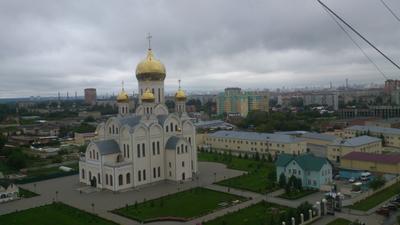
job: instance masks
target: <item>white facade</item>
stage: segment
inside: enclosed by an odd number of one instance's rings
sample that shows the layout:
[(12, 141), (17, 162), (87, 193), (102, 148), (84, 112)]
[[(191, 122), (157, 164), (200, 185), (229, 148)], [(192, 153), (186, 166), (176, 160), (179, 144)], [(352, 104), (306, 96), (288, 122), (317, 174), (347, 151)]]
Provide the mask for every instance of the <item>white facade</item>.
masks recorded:
[(11, 183), (4, 183), (0, 182), (0, 203), (1, 203), (17, 199), (19, 198), (19, 188), (15, 185)]
[[(79, 162), (80, 182), (89, 185), (114, 191), (135, 187), (164, 180), (181, 181), (189, 180), (198, 172), (197, 165), (197, 157), (195, 143), (195, 128), (184, 110), (177, 110), (173, 113), (169, 113), (164, 100), (164, 79), (154, 80), (154, 72), (146, 80), (146, 74), (142, 73), (139, 79), (137, 68), (137, 75), (139, 82), (139, 92), (142, 96), (135, 113), (131, 113), (126, 102), (119, 101), (119, 115), (111, 118), (97, 127), (97, 139), (89, 144), (84, 155)], [(147, 90), (152, 92), (153, 100), (145, 99), (144, 95)]]

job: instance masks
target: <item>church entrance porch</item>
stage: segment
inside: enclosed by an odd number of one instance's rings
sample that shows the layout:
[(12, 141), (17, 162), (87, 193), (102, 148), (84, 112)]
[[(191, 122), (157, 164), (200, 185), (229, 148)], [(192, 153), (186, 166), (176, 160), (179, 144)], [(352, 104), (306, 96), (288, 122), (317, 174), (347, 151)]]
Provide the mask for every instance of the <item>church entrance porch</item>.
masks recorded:
[(94, 175), (90, 181), (90, 185), (93, 187), (97, 187), (97, 181), (95, 176)]

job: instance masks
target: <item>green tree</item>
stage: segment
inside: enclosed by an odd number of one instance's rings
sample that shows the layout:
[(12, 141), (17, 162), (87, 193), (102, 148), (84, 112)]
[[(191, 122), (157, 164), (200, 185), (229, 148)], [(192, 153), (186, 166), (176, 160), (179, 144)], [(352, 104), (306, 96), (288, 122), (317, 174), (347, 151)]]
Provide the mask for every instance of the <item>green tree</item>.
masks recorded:
[(287, 184), (286, 177), (284, 173), (281, 173), (279, 177), (279, 186), (282, 188), (286, 186), (287, 186)]
[(27, 163), (27, 157), (19, 150), (15, 150), (11, 152), (11, 153), (8, 157), (7, 161), (7, 165), (12, 168), (18, 170), (26, 167)]
[(378, 176), (376, 177), (371, 181), (370, 181), (368, 185), (370, 189), (376, 190), (384, 185), (386, 182), (385, 178), (382, 176)]
[(0, 135), (0, 150), (2, 150), (7, 141), (6, 137), (1, 134)]

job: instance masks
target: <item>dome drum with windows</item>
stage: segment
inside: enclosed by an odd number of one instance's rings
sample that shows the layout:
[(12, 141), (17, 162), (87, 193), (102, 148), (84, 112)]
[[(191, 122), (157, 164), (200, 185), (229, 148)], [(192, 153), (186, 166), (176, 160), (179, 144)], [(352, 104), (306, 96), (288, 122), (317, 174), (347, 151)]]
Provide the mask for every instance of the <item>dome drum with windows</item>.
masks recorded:
[(138, 64), (136, 68), (136, 78), (140, 81), (144, 81), (148, 80), (153, 81), (161, 81), (165, 80), (166, 75), (166, 71), (165, 67), (159, 60), (155, 59), (153, 53), (151, 49), (148, 49), (147, 57)]

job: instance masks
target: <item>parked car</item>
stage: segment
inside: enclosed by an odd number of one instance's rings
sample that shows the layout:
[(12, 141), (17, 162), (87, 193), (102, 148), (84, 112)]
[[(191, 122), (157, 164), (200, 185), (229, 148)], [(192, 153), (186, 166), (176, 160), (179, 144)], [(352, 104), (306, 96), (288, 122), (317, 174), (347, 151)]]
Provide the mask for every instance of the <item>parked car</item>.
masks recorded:
[(387, 204), (386, 207), (391, 210), (396, 211), (398, 207), (396, 205), (392, 204)]
[(389, 208), (382, 207), (377, 210), (376, 211), (377, 214), (382, 215), (387, 217), (390, 216), (390, 212)]
[(357, 180), (353, 177), (352, 177), (348, 180), (349, 183), (353, 183)]

